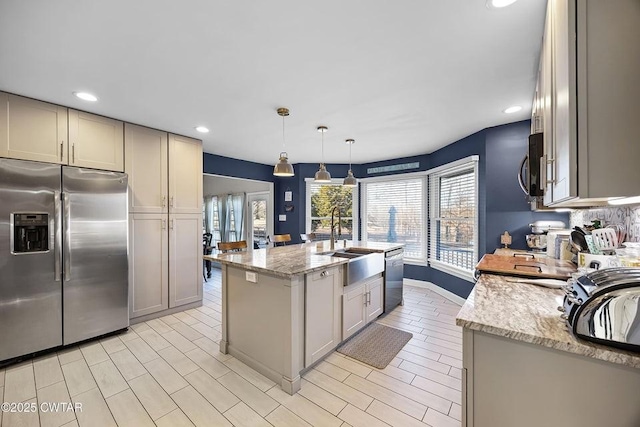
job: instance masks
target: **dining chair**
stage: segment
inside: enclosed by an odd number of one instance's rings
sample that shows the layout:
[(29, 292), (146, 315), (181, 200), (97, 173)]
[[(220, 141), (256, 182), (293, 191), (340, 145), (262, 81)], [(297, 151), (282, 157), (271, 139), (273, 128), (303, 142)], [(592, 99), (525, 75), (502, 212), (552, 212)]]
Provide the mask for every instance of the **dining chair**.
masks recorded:
[(317, 238), (317, 237), (316, 233), (309, 233), (307, 234), (300, 234), (301, 240), (305, 242), (311, 242), (316, 240)]
[[(211, 246), (213, 235), (212, 233), (203, 233), (203, 255), (211, 255), (213, 247)], [(206, 282), (211, 276), (211, 261), (207, 260), (204, 260), (203, 277)]]
[(247, 249), (247, 243), (246, 239), (241, 241), (227, 242), (218, 242), (218, 249), (222, 252), (242, 251)]
[(280, 235), (274, 235), (272, 236), (272, 240), (274, 244), (275, 247), (279, 244), (286, 245), (286, 243), (291, 241), (291, 237), (290, 234), (282, 234)]

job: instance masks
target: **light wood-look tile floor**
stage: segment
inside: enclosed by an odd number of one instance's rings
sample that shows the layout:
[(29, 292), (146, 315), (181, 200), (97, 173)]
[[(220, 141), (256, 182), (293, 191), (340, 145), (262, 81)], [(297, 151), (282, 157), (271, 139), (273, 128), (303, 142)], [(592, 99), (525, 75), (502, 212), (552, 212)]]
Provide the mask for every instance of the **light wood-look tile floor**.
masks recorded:
[(453, 323), (460, 306), (428, 290), (405, 285), (404, 304), (378, 322), (412, 332), (413, 338), (385, 370), (376, 369), (335, 352), (304, 376), (301, 391), (293, 396), (286, 394), (273, 382), (232, 357), (219, 352), (218, 343), (221, 336), (220, 271), (213, 269), (213, 278), (204, 284), (204, 303), (202, 307), (135, 325), (126, 333), (48, 355), (0, 370), (0, 396), (3, 402), (18, 402), (34, 404), (38, 407), (44, 402), (70, 402), (82, 404), (82, 412), (59, 412), (2, 413), (0, 426), (163, 426), (364, 426), (427, 426), (438, 427), (461, 426), (461, 329)]

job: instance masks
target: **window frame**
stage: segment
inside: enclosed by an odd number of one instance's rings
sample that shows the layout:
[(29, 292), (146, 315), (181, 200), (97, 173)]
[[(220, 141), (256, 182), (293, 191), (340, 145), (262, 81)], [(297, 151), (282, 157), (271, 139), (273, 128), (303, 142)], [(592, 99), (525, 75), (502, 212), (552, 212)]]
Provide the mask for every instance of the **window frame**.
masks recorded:
[[(465, 166), (474, 168), (476, 206), (474, 214), (474, 258), (477, 263), (479, 251), (479, 214), (480, 210), (479, 189), (479, 155), (472, 155), (428, 170), (364, 178), (359, 179), (362, 189), (362, 209), (360, 213), (360, 218), (367, 218), (366, 184), (370, 183), (420, 178), (424, 179), (423, 186), (423, 234), (424, 238), (423, 247), (424, 258), (404, 258), (405, 264), (430, 267), (470, 282), (475, 282), (472, 271), (467, 271), (437, 260), (430, 259), (431, 227), (431, 190), (429, 183), (431, 175), (440, 174), (448, 170), (453, 173), (456, 169), (461, 172)], [(362, 224), (361, 240), (367, 243), (367, 235), (366, 224)]]
[[(352, 191), (352, 233), (353, 241), (359, 241), (359, 230), (360, 226), (359, 221), (359, 186), (355, 186)], [(311, 226), (312, 222), (311, 211), (311, 185), (315, 183), (313, 178), (305, 178), (305, 233), (307, 234), (311, 233)], [(316, 183), (322, 185), (332, 185), (341, 186), (344, 180), (343, 178), (332, 178), (331, 182), (327, 183)]]
[[(428, 217), (429, 249), (431, 249), (433, 240), (437, 239), (438, 235), (433, 233), (435, 226), (434, 221), (439, 218), (440, 198), (439, 188), (432, 189), (432, 176), (439, 178), (458, 175), (462, 172), (471, 171), (474, 176), (474, 188), (475, 206), (473, 218), (473, 259), (474, 267), (478, 260), (479, 248), (479, 156), (470, 156), (465, 158), (446, 164), (428, 171), (429, 198)], [(432, 258), (432, 254), (429, 250), (428, 259), (428, 263), (430, 267), (439, 270), (470, 282), (475, 282), (473, 267), (469, 270), (457, 266), (434, 258)]]
[[(428, 258), (428, 228), (426, 222), (428, 215), (427, 207), (428, 185), (427, 175), (426, 171), (417, 172), (403, 173), (376, 177), (364, 178), (360, 180), (363, 186), (362, 197), (362, 210), (360, 218), (368, 218), (367, 209), (367, 195), (366, 186), (371, 183), (389, 182), (398, 181), (404, 181), (417, 178), (423, 180), (422, 187), (422, 201), (421, 206), (423, 210), (422, 215), (423, 219), (421, 229), (423, 240), (421, 243), (421, 250), (425, 257), (418, 258), (410, 258), (404, 257), (405, 264), (409, 264), (423, 266), (428, 266), (427, 260)], [(367, 243), (367, 237), (366, 220), (363, 220), (362, 231), (362, 241)]]

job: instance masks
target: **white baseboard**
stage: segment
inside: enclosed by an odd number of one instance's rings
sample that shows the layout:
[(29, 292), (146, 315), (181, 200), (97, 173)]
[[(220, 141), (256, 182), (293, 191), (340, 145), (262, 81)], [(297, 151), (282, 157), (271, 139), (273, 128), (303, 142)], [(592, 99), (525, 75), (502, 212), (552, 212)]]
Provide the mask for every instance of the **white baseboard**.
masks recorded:
[(404, 278), (402, 283), (409, 285), (421, 288), (428, 289), (440, 295), (461, 306), (465, 303), (466, 299), (463, 298), (431, 282), (423, 281), (414, 279), (410, 279)]

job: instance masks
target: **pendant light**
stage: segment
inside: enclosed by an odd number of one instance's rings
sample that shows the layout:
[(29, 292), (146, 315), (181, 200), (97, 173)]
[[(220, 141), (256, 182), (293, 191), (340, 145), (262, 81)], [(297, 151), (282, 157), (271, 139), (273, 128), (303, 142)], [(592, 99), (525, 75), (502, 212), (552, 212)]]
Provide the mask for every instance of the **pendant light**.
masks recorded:
[(330, 173), (326, 169), (324, 161), (324, 133), (329, 129), (325, 126), (318, 126), (316, 130), (322, 134), (322, 156), (320, 166), (318, 170), (315, 175), (314, 182), (325, 183), (331, 183), (331, 177)]
[[(289, 177), (294, 176), (294, 170), (292, 165), (288, 161), (288, 155), (286, 151), (280, 152), (279, 161), (274, 167), (274, 171), (272, 175), (282, 177)], [(282, 117), (283, 127), (283, 151), (285, 147), (285, 127), (284, 118), (289, 115), (289, 110), (283, 107), (277, 109), (277, 113)]]
[(355, 187), (358, 185), (357, 180), (354, 176), (352, 170), (351, 148), (355, 141), (354, 139), (348, 139), (345, 141), (349, 146), (349, 168), (347, 177), (345, 178), (343, 182), (343, 186), (351, 187)]

